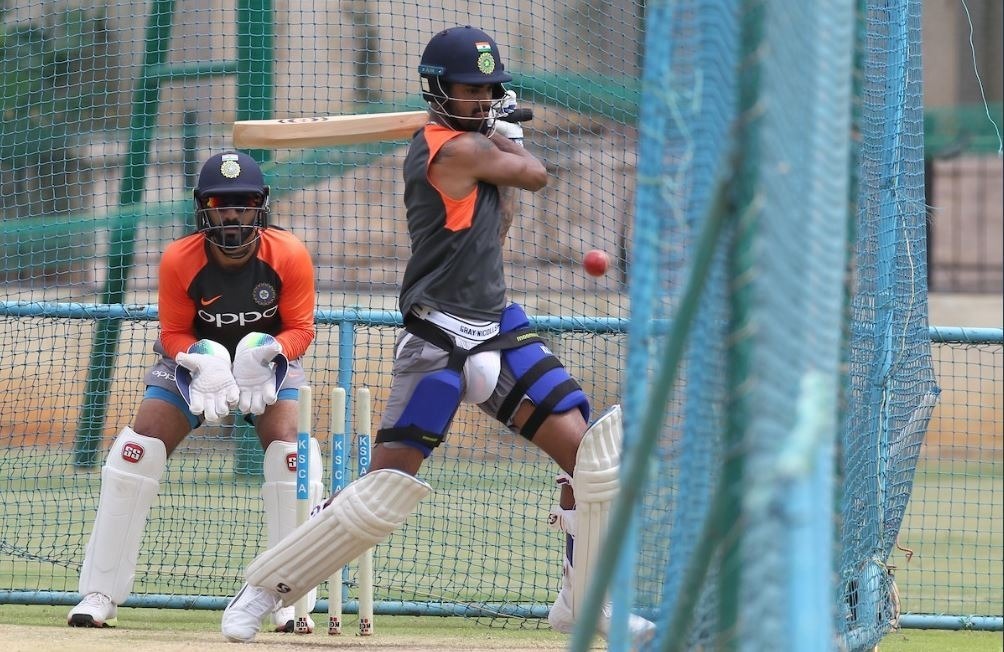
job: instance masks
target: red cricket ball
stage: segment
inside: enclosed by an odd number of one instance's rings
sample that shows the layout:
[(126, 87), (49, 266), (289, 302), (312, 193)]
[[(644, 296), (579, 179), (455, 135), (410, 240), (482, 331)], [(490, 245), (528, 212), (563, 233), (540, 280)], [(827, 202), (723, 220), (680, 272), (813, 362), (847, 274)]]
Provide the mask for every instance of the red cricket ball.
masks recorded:
[(610, 261), (610, 257), (605, 251), (594, 249), (587, 252), (584, 256), (582, 261), (582, 265), (586, 272), (592, 276), (596, 277), (604, 275), (609, 267)]

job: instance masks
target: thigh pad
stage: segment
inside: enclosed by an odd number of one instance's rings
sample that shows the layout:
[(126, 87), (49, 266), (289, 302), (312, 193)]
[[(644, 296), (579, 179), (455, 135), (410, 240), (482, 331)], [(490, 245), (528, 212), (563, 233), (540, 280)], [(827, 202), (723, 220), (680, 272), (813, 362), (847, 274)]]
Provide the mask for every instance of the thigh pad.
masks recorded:
[[(503, 401), (496, 416), (502, 422), (508, 424), (523, 397), (529, 398), (535, 407), (534, 413), (520, 431), (525, 438), (531, 439), (540, 425), (550, 414), (562, 413), (577, 407), (588, 423), (590, 409), (588, 399), (578, 383), (572, 378), (557, 358), (529, 327), (529, 321), (521, 307), (515, 303), (509, 305), (502, 314), (501, 332), (506, 333), (524, 329), (528, 344), (502, 350), (502, 357), (510, 368), (515, 378), (514, 387)], [(523, 338), (522, 334), (517, 337), (517, 341)]]

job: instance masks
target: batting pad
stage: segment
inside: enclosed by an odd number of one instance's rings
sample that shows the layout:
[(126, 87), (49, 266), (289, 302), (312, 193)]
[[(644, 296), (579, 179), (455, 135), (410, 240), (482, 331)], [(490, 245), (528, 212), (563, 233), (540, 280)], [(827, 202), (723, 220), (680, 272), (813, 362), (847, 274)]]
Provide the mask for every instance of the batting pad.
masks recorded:
[(418, 502), (433, 490), (428, 484), (406, 473), (390, 469), (380, 469), (369, 473), (351, 483), (306, 523), (296, 529), (277, 546), (259, 555), (247, 568), (246, 579), (249, 584), (276, 591), (281, 595), (283, 606), (291, 606), (302, 596), (368, 549), (382, 541), (404, 522), (417, 506)]
[(572, 563), (576, 579), (572, 586), (572, 606), (573, 616), (577, 616), (578, 609), (584, 602), (588, 586), (588, 580), (599, 556), (611, 504), (619, 488), (619, 467), (622, 439), (622, 419), (620, 405), (615, 405), (609, 409), (594, 422), (586, 432), (577, 451), (575, 468), (571, 481), (576, 503), (575, 512), (575, 531), (572, 555)]

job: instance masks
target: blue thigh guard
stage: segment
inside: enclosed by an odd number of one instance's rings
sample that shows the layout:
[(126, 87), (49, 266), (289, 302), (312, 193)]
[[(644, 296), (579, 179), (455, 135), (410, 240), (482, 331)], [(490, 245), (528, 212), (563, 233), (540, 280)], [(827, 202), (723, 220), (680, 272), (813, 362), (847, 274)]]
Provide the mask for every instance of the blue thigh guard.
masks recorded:
[(380, 429), (377, 434), (377, 443), (398, 441), (421, 450), (426, 458), (442, 442), (461, 401), (461, 374), (452, 369), (446, 368), (428, 374), (417, 383), (405, 408), (393, 427)]
[(521, 330), (527, 331), (516, 335), (516, 342), (527, 340), (526, 344), (502, 350), (502, 357), (511, 369), (516, 380), (514, 387), (502, 403), (496, 416), (502, 423), (508, 424), (523, 397), (528, 396), (535, 406), (534, 412), (521, 429), (519, 434), (531, 440), (540, 426), (549, 415), (578, 408), (588, 423), (590, 408), (586, 394), (534, 331), (529, 329), (529, 321), (520, 305), (512, 303), (503, 311), (500, 326), (500, 334)]

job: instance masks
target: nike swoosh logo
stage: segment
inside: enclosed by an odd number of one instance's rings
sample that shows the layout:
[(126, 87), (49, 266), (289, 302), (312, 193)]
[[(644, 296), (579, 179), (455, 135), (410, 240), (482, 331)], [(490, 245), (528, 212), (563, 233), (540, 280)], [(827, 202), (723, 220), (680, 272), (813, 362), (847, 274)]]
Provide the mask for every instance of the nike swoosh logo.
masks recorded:
[(222, 296), (222, 294), (216, 296), (209, 299), (201, 298), (200, 302), (202, 306), (208, 306), (220, 299)]

